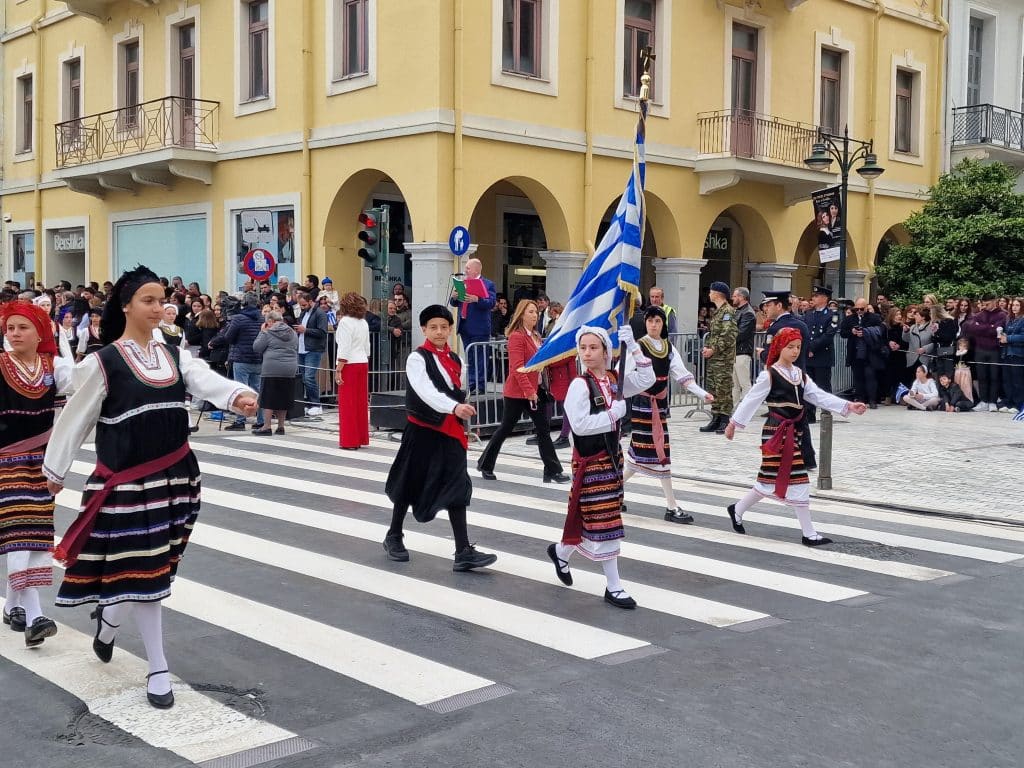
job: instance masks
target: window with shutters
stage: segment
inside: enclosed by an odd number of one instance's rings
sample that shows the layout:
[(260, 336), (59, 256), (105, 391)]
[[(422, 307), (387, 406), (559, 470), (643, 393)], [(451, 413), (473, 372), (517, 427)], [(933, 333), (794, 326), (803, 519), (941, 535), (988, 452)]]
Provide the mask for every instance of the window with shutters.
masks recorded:
[(16, 137), (15, 154), (21, 154), (32, 153), (34, 146), (34, 78), (32, 74), (26, 74), (16, 79)]
[(895, 148), (897, 152), (909, 153), (913, 151), (913, 141), (914, 135), (913, 126), (914, 120), (915, 74), (909, 70), (898, 69), (896, 77), (895, 110)]
[(822, 48), (821, 54), (820, 105), (820, 125), (822, 129), (830, 133), (836, 134), (842, 131), (843, 56), (841, 52)]

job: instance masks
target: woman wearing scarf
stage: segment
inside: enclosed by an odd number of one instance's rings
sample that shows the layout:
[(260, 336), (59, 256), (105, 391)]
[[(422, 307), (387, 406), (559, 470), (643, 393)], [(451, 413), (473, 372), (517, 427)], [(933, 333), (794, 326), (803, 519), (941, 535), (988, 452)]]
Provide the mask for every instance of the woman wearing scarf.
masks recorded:
[(165, 303), (162, 308), (162, 315), (158, 324), (152, 333), (154, 340), (176, 348), (181, 346), (184, 339), (183, 329), (177, 325), (178, 312), (178, 305), (171, 303)]
[(14, 631), (24, 632), (26, 646), (35, 647), (58, 632), (56, 624), (42, 613), (38, 588), (52, 585), (52, 553), (54, 542), (54, 500), (42, 471), (44, 450), (53, 426), (56, 396), (67, 392), (71, 385), (73, 365), (71, 360), (58, 356), (51, 330), (51, 319), (42, 307), (17, 300), (4, 306), (0, 315), (5, 340), (10, 346), (9, 351), (0, 352), (0, 554), (6, 554), (8, 582), (2, 621)]
[(389, 560), (407, 562), (410, 556), (403, 543), (403, 523), (410, 506), (417, 521), (425, 523), (433, 520), (439, 510), (447, 509), (456, 547), (453, 571), (460, 572), (488, 566), (497, 561), (497, 556), (479, 551), (469, 542), (466, 511), (471, 499), (472, 487), (466, 464), (467, 439), (464, 421), (475, 415), (475, 408), (465, 402), (467, 393), (461, 387), (462, 363), (447, 345), (453, 322), (452, 314), (442, 305), (429, 305), (420, 314), (420, 323), (425, 339), (424, 344), (411, 353), (406, 362), (408, 385), (406, 393), (407, 426), (402, 435), (402, 442), (388, 475), (385, 490), (394, 507), (391, 525), (382, 544)]
[(669, 381), (675, 381), (709, 404), (715, 398), (697, 384), (695, 378), (685, 366), (679, 353), (669, 341), (664, 311), (660, 307), (651, 305), (644, 313), (647, 334), (637, 342), (644, 356), (650, 360), (655, 374), (655, 384), (631, 399), (631, 436), (623, 479), (625, 483), (636, 473), (660, 479), (666, 502), (665, 520), (676, 523), (693, 523), (693, 516), (678, 507), (672, 488), (669, 437), (667, 428)]
[(75, 368), (75, 392), (57, 422), (42, 466), (52, 495), (58, 493), (81, 445), (95, 426), (96, 467), (85, 483), (81, 510), (54, 555), (67, 566), (55, 603), (62, 608), (97, 602), (94, 652), (103, 663), (111, 661), (117, 630), (132, 613), (144, 644), (149, 665), (147, 699), (156, 708), (169, 708), (174, 701), (162, 637), (162, 600), (170, 595), (171, 585), (199, 512), (201, 472), (188, 444), (189, 424), (185, 401), (188, 392), (245, 415), (255, 415), (257, 394), (210, 371), (205, 363), (152, 338), (162, 316), (164, 291), (156, 275), (142, 265), (119, 278), (100, 321), (104, 346)]
[(601, 563), (607, 582), (603, 600), (619, 608), (633, 609), (637, 604), (621, 584), (617, 562), (621, 540), (624, 536), (621, 514), (623, 494), (623, 465), (619, 437), (619, 421), (625, 417), (626, 405), (624, 399), (617, 397), (618, 387), (622, 387), (624, 397), (631, 397), (653, 386), (655, 378), (651, 362), (641, 351), (628, 324), (622, 324), (618, 330), (619, 342), (626, 344), (633, 363), (623, 382), (618, 382), (612, 368), (611, 342), (604, 328), (583, 326), (576, 333), (577, 355), (584, 369), (583, 374), (569, 385), (564, 407), (565, 416), (569, 419), (573, 434), (573, 475), (566, 520), (561, 541), (548, 546), (547, 552), (555, 567), (557, 579), (569, 587), (573, 582), (568, 559), (577, 551), (587, 559)]
[(70, 343), (62, 332), (59, 326), (53, 319), (53, 305), (51, 295), (44, 293), (33, 300), (33, 304), (42, 309), (47, 316), (50, 331), (61, 357), (73, 362), (74, 356)]
[(727, 509), (735, 532), (743, 534), (745, 529), (742, 523), (743, 514), (761, 498), (774, 497), (792, 508), (801, 526), (803, 544), (810, 547), (831, 544), (831, 540), (817, 533), (811, 520), (809, 508), (810, 485), (801, 450), (803, 431), (801, 424), (805, 402), (844, 416), (851, 412), (862, 415), (868, 407), (865, 403), (852, 403), (822, 390), (795, 365), (800, 353), (802, 338), (797, 328), (784, 328), (773, 338), (764, 370), (733, 414), (725, 432), (727, 439), (732, 440), (737, 427), (745, 429), (762, 403), (768, 406), (768, 414), (762, 433), (762, 462), (753, 489)]

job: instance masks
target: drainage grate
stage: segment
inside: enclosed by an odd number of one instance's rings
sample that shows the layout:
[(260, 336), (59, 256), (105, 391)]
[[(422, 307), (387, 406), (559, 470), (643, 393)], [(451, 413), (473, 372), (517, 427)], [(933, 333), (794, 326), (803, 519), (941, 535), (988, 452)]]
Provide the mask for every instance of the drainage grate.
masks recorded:
[(496, 683), (489, 686), (459, 694), (424, 705), (424, 708), (440, 714), (445, 714), (513, 693), (514, 689), (506, 685)]
[(316, 743), (301, 737), (294, 737), (281, 741), (199, 763), (199, 768), (249, 768), (313, 749), (317, 747)]
[(879, 560), (905, 560), (914, 558), (914, 553), (909, 550), (873, 542), (861, 541), (846, 541), (842, 542), (835, 542), (829, 546), (827, 551), (834, 551)]

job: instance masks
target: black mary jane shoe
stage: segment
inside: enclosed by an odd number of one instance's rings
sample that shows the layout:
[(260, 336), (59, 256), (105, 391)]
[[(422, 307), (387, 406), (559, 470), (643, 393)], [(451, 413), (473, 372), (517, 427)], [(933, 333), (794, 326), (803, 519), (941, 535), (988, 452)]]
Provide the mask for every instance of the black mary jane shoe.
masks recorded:
[(32, 624), (25, 629), (25, 643), (26, 647), (35, 647), (41, 645), (46, 638), (55, 636), (58, 631), (56, 623), (50, 618), (43, 616), (39, 616), (34, 620)]
[(625, 593), (625, 590), (616, 590), (614, 593), (606, 589), (604, 596), (605, 601), (619, 608), (628, 609), (635, 609), (637, 605), (636, 601)]
[(550, 483), (552, 482), (560, 484), (569, 483), (571, 479), (563, 472), (561, 472), (556, 474), (548, 476), (544, 476), (543, 481), (545, 483)]
[(694, 522), (693, 516), (678, 507), (674, 510), (666, 509), (664, 516), (665, 521), (682, 524), (689, 524)]
[(833, 543), (833, 540), (826, 537), (821, 537), (814, 539), (803, 536), (802, 539), (802, 544), (809, 547), (814, 547), (827, 545)]
[(736, 521), (735, 504), (731, 504), (726, 508), (730, 518), (733, 530), (738, 533), (743, 534), (747, 533), (742, 523)]
[[(572, 586), (573, 582), (572, 572), (568, 570), (568, 561), (562, 559), (558, 557), (556, 544), (552, 543), (547, 547), (547, 554), (554, 564), (557, 578), (566, 586)], [(566, 570), (562, 570), (564, 567)]]
[[(166, 694), (155, 694), (147, 690), (147, 699), (154, 708), (161, 709), (169, 709), (175, 704), (173, 690), (169, 690)], [(162, 674), (167, 674), (169, 670), (161, 670), (163, 671), (154, 672), (147, 675), (147, 681), (154, 676)]]
[(9, 614), (5, 609), (3, 612), (3, 623), (10, 626), (10, 629), (15, 632), (24, 632), (26, 628), (26, 614), (24, 609), (20, 607), (13, 607)]
[(92, 647), (96, 656), (104, 663), (109, 663), (111, 660), (115, 643), (113, 640), (108, 643), (102, 642), (99, 638), (103, 623), (111, 628), (116, 629), (121, 625), (112, 625), (102, 617), (104, 606), (99, 606), (90, 614), (90, 618), (96, 620), (97, 625)]

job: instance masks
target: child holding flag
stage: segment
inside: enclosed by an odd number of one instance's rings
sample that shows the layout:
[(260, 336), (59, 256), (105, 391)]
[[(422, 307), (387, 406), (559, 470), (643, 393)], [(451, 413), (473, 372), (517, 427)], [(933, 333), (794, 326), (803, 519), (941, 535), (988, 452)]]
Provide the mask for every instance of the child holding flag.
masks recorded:
[(602, 563), (607, 582), (604, 600), (615, 606), (627, 609), (636, 608), (636, 603), (621, 584), (617, 564), (621, 540), (624, 536), (621, 514), (623, 491), (623, 458), (619, 440), (619, 422), (626, 414), (626, 400), (616, 396), (620, 386), (624, 397), (630, 397), (648, 389), (656, 382), (651, 362), (643, 353), (627, 323), (618, 329), (619, 342), (625, 343), (635, 365), (620, 383), (610, 369), (612, 365), (612, 347), (608, 333), (602, 328), (583, 325), (576, 333), (577, 352), (584, 369), (583, 375), (570, 383), (564, 405), (565, 416), (569, 419), (573, 434), (573, 476), (566, 521), (561, 542), (549, 545), (547, 552), (555, 567), (557, 577), (565, 586), (573, 583), (568, 560), (576, 550), (588, 559)]

